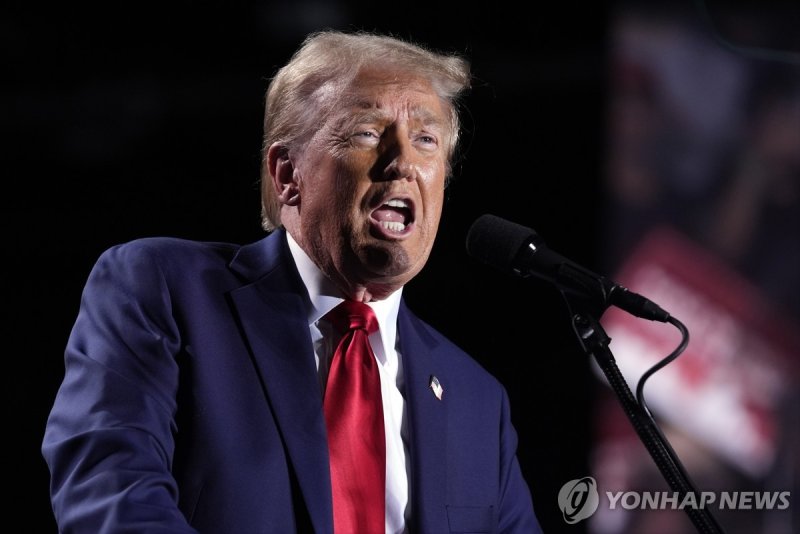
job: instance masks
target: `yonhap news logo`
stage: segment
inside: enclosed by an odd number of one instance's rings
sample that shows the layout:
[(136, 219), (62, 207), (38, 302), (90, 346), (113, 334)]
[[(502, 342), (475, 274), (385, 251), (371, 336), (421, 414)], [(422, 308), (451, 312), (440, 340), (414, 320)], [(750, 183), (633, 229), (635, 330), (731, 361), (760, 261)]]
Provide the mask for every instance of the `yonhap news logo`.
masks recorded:
[(565, 522), (569, 524), (574, 524), (589, 517), (596, 511), (599, 504), (599, 497), (597, 489), (597, 484), (594, 478), (590, 476), (587, 476), (582, 478), (569, 481), (563, 485), (558, 494), (558, 502), (564, 518)]
[(569, 481), (563, 485), (558, 494), (558, 501), (565, 523), (574, 524), (590, 517), (596, 512), (602, 501), (603, 507), (609, 510), (678, 510), (714, 508), (718, 510), (785, 510), (790, 507), (791, 491), (756, 491), (688, 492), (683, 494), (673, 491), (606, 491), (601, 494), (598, 490), (596, 481), (591, 475), (582, 478)]

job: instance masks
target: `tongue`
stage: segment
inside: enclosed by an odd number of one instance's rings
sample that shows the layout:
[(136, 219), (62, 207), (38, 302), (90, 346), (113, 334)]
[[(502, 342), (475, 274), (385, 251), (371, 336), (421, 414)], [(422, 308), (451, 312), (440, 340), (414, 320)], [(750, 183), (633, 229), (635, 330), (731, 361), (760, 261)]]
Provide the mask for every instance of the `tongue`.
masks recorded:
[(381, 206), (373, 212), (373, 217), (377, 220), (383, 222), (398, 222), (402, 223), (405, 221), (405, 217), (403, 213), (399, 210), (388, 206)]

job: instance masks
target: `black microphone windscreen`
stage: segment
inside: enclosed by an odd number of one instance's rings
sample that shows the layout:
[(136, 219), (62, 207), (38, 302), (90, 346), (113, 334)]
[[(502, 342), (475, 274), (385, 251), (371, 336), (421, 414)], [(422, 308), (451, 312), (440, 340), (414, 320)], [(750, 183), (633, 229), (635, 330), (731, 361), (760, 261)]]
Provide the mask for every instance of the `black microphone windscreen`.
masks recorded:
[(512, 269), (514, 261), (522, 247), (535, 239), (536, 233), (531, 229), (490, 214), (485, 214), (478, 218), (472, 225), (467, 235), (466, 249), (469, 255), (487, 264), (503, 270)]

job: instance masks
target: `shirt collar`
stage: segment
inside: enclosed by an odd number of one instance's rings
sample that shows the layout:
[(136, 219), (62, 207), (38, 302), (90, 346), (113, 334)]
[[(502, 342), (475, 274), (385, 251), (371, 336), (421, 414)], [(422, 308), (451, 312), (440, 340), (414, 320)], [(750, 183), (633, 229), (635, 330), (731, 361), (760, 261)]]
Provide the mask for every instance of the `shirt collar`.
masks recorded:
[[(344, 300), (339, 290), (316, 265), (288, 232), (286, 232), (288, 244), (301, 278), (307, 290), (311, 305), (308, 312), (308, 324), (312, 325), (316, 323), (326, 314)], [(380, 301), (375, 301), (367, 303), (373, 310), (378, 321), (382, 344), (385, 354), (389, 354), (395, 348), (397, 318), (402, 292), (401, 288)]]

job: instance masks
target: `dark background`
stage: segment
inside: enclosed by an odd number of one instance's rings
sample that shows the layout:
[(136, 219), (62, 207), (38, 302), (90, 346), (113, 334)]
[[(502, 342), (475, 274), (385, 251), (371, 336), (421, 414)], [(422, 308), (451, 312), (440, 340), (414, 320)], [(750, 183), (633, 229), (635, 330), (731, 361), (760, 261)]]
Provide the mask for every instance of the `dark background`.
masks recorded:
[(466, 99), (464, 155), (455, 170), (440, 234), (428, 268), (404, 290), (411, 307), (467, 350), (507, 386), (520, 439), (519, 460), (531, 487), (540, 521), (547, 532), (582, 532), (584, 525), (566, 526), (555, 499), (563, 482), (588, 475), (592, 428), (592, 396), (596, 383), (572, 333), (560, 294), (543, 283), (510, 279), (469, 259), (464, 246), (468, 226), (481, 214), (492, 213), (536, 229), (554, 249), (582, 264), (597, 268), (604, 200), (602, 187), (608, 22), (611, 5), (591, 3), (519, 3), (411, 2), (399, 3), (291, 1), (237, 3), (178, 1), (152, 8), (136, 2), (113, 7), (8, 3), (0, 17), (0, 113), (4, 199), (4, 405), (11, 512), (31, 533), (56, 531), (48, 499), (48, 473), (39, 451), (47, 415), (63, 373), (63, 350), (77, 312), (83, 284), (98, 254), (111, 245), (139, 237), (161, 235), (245, 243), (260, 238), (258, 187), (263, 94), (269, 77), (283, 64), (307, 32), (327, 27), (386, 31), (471, 58), (476, 85)]

